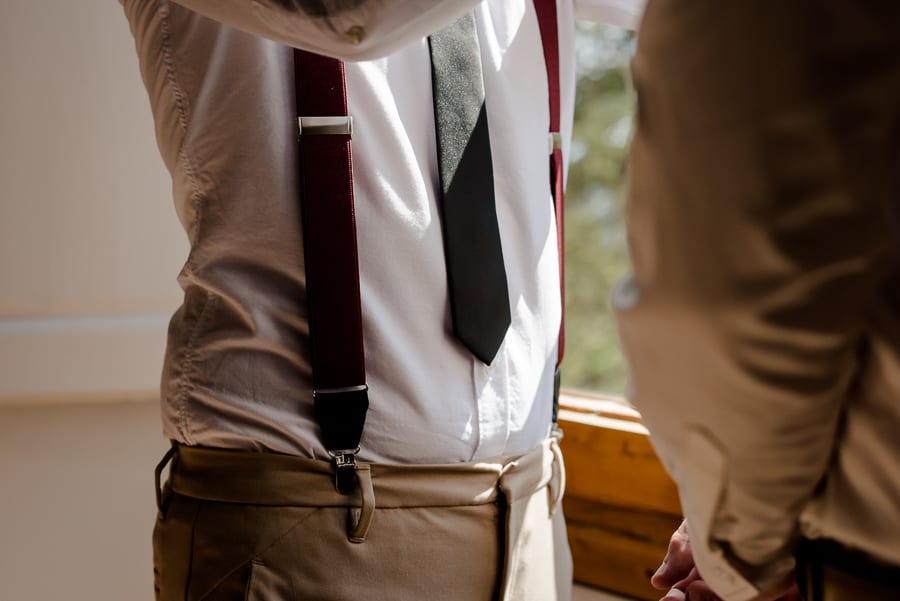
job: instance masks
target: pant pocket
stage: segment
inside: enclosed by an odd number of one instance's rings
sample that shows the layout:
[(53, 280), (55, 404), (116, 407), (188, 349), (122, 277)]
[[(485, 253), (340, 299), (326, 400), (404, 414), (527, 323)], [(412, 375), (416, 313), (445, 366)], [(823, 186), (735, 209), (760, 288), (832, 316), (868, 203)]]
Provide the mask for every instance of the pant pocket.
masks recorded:
[(224, 575), (217, 581), (213, 584), (213, 588), (210, 589), (197, 598), (197, 601), (246, 601), (248, 596), (249, 584), (251, 580), (253, 567), (253, 563), (251, 562), (233, 569)]
[(190, 575), (193, 532), (200, 505), (199, 501), (174, 494), (165, 516), (158, 514), (153, 533), (153, 561), (155, 597), (157, 601), (184, 601)]
[[(315, 541), (315, 537), (308, 534), (306, 522), (322, 509), (314, 507), (290, 507), (245, 505), (207, 501), (203, 503), (194, 522), (190, 560), (191, 565), (186, 597), (187, 601), (244, 601), (252, 596), (269, 601), (286, 601), (292, 597), (285, 576), (297, 569), (297, 562)], [(284, 548), (283, 541), (302, 540), (305, 545), (287, 549), (281, 555), (277, 551)], [(273, 580), (270, 569), (279, 571), (280, 581)]]
[(274, 601), (278, 599), (278, 581), (272, 569), (263, 561), (255, 560), (250, 563), (245, 597), (244, 601)]
[(198, 601), (289, 601), (279, 584), (283, 579), (276, 578), (274, 572), (265, 562), (258, 560), (252, 560), (246, 564), (236, 568), (227, 574), (208, 591), (198, 598)]
[(496, 600), (498, 540), (498, 520), (496, 504), (482, 504), (469, 506), (380, 508), (375, 510), (372, 527), (363, 543), (348, 541), (348, 511), (342, 507), (324, 507), (253, 559), (247, 601), (343, 601), (354, 600), (377, 601), (487, 601)]

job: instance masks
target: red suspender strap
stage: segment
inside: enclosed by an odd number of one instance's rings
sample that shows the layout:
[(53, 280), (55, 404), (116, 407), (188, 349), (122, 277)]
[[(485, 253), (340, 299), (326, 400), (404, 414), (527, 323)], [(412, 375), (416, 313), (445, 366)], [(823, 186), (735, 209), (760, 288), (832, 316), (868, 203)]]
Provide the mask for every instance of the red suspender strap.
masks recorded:
[(560, 129), (561, 119), (560, 66), (556, 0), (533, 0), (540, 29), (548, 79), (550, 120), (550, 176), (551, 188), (555, 210), (558, 239), (558, 247), (562, 312), (557, 363), (558, 369), (563, 359), (565, 347), (565, 280), (564, 257), (564, 203), (563, 160)]
[(323, 444), (335, 460), (338, 490), (348, 495), (355, 488), (355, 464), (368, 406), (363, 343), (356, 227), (354, 205), (351, 153), (352, 120), (348, 115), (343, 62), (300, 50), (294, 50), (296, 108), (299, 127), (299, 193), (302, 210), (312, 369), (316, 418), (322, 431)]
[(550, 119), (549, 148), (550, 183), (556, 218), (560, 282), (561, 308), (561, 317), (555, 378), (552, 416), (552, 420), (555, 428), (559, 407), (560, 369), (565, 349), (565, 277), (564, 254), (564, 202), (563, 161), (560, 129), (561, 117), (560, 70), (557, 9), (556, 0), (533, 0), (541, 35), (548, 82)]

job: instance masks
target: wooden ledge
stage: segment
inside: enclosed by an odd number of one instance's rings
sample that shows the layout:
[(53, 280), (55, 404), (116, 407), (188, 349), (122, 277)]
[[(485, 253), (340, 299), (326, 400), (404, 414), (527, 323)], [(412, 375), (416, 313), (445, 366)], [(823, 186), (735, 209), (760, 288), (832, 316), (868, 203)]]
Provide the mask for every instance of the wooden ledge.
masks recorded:
[(561, 399), (560, 422), (564, 435), (561, 445), (566, 460), (568, 476), (564, 506), (575, 567), (575, 580), (632, 597), (652, 601), (659, 599), (661, 593), (649, 586), (649, 578), (664, 557), (670, 536), (682, 519), (676, 487), (663, 468), (651, 446), (646, 428), (641, 424), (639, 414), (622, 401), (607, 397), (567, 393)]

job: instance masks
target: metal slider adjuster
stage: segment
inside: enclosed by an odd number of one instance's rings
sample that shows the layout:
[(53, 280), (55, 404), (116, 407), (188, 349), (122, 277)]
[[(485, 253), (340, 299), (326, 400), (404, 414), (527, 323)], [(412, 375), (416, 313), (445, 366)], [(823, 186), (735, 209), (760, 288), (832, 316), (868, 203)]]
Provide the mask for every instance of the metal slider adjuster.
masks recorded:
[(562, 149), (562, 140), (560, 132), (549, 132), (549, 147), (548, 154), (552, 154), (555, 150)]
[(347, 135), (352, 137), (352, 116), (318, 116), (314, 117), (298, 117), (299, 135)]
[(356, 484), (357, 455), (360, 449), (358, 446), (356, 449), (350, 449), (334, 451), (327, 451), (332, 458), (335, 469), (335, 486), (340, 493), (346, 495), (350, 494), (354, 491)]

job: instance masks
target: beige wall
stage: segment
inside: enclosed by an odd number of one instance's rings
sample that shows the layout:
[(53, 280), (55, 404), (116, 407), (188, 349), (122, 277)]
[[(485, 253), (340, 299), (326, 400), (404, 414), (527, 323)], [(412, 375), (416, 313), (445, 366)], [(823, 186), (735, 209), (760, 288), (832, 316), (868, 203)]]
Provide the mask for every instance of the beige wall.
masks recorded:
[(151, 601), (153, 597), (150, 537), (155, 513), (151, 470), (167, 445), (160, 439), (156, 403), (105, 403), (90, 405), (7, 407), (0, 409), (0, 565), (0, 599), (7, 601)]
[(134, 49), (120, 5), (113, 0), (56, 1), (4, 0), (0, 5), (0, 123), (0, 389), (0, 403), (19, 402), (23, 397), (56, 398), (61, 395), (80, 399), (155, 390), (163, 340), (159, 334), (178, 298), (175, 277), (187, 250), (170, 198), (170, 184), (156, 150), (148, 104), (138, 73)]
[(175, 278), (187, 249), (171, 203), (169, 179), (157, 154), (149, 112), (127, 24), (116, 0), (55, 1), (3, 0), (0, 4), (0, 212), (0, 567), (1, 599), (21, 601), (148, 601), (153, 598), (149, 540), (153, 517), (152, 466), (167, 445), (160, 435), (155, 399), (167, 319), (179, 298)]

